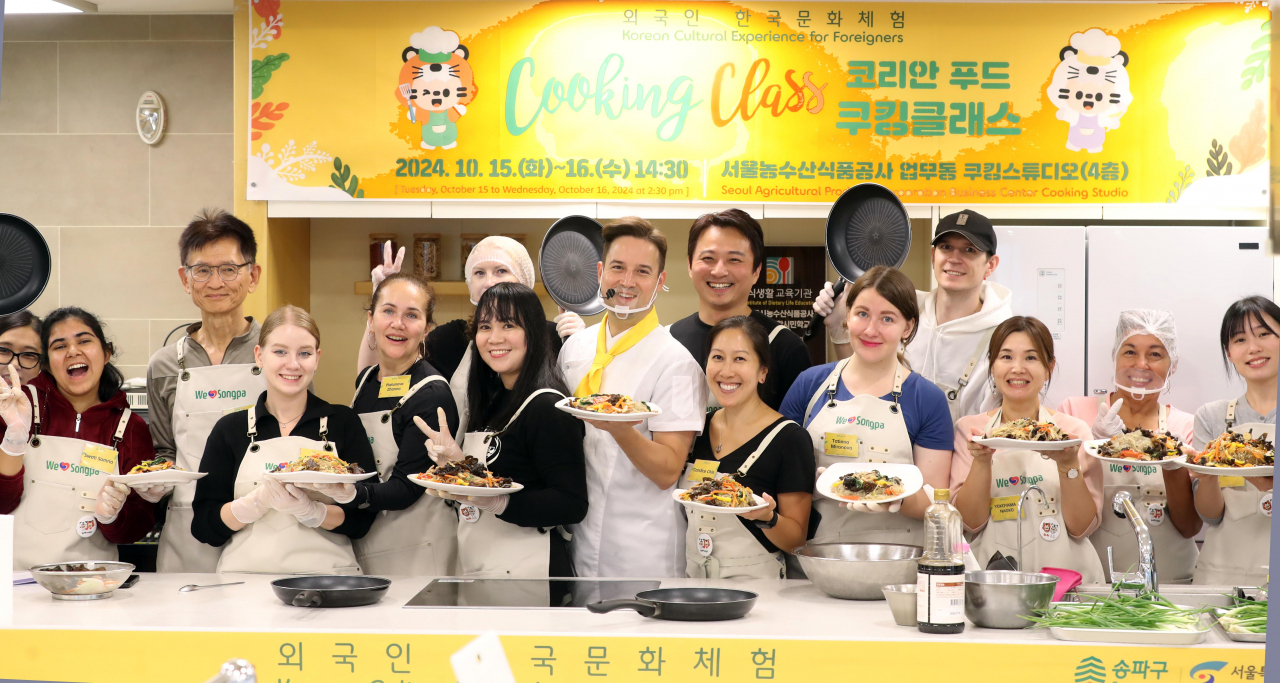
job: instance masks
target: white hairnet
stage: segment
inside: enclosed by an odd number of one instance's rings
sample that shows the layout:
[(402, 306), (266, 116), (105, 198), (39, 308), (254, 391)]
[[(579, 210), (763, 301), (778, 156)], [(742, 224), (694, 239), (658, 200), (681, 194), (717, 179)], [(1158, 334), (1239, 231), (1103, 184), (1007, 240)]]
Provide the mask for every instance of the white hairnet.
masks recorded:
[[(472, 269), (477, 263), (494, 262), (506, 265), (516, 276), (520, 283), (532, 289), (535, 284), (535, 270), (527, 250), (516, 240), (503, 236), (489, 236), (477, 243), (468, 256), (464, 271), (466, 280), (470, 285)], [(479, 292), (471, 292), (473, 300), (479, 300)]]
[(1123, 344), (1130, 338), (1136, 335), (1150, 335), (1155, 337), (1163, 344), (1169, 355), (1170, 361), (1169, 376), (1173, 374), (1178, 364), (1178, 355), (1176, 326), (1173, 314), (1166, 311), (1150, 309), (1131, 309), (1120, 312), (1112, 353), (1113, 364)]

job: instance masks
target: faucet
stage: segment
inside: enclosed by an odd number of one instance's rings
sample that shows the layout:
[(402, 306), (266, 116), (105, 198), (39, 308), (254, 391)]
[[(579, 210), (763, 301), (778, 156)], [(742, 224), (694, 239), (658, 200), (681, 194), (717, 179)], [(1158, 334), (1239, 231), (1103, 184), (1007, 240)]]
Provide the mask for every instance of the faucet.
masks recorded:
[(1137, 536), (1139, 557), (1139, 570), (1143, 578), (1145, 591), (1153, 593), (1157, 591), (1158, 581), (1156, 563), (1154, 552), (1154, 543), (1147, 524), (1139, 514), (1131, 499), (1131, 494), (1127, 491), (1122, 491), (1116, 494), (1114, 500), (1122, 504), (1125, 510), (1125, 515)]
[(1029, 493), (1036, 490), (1040, 495), (1040, 502), (1045, 509), (1049, 509), (1048, 499), (1045, 493), (1038, 485), (1032, 484), (1019, 497), (1017, 508), (1018, 532), (1017, 565), (1017, 571), (1027, 572), (1023, 563), (1023, 543), (1022, 534), (1023, 504)]

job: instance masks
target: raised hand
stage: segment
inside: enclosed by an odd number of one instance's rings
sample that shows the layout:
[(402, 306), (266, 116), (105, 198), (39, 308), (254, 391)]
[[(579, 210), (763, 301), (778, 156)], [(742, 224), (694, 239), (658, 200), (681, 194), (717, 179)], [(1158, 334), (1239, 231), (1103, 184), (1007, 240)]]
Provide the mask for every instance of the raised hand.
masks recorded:
[(438, 466), (447, 462), (460, 460), (464, 457), (461, 449), (453, 438), (448, 426), (447, 419), (443, 408), (437, 408), (438, 423), (440, 430), (434, 430), (419, 416), (414, 416), (414, 422), (417, 426), (427, 437), (426, 445), (427, 453)]
[(383, 264), (376, 267), (371, 271), (371, 277), (372, 287), (376, 288), (380, 282), (388, 276), (399, 272), (401, 268), (402, 263), (405, 253), (405, 247), (401, 246), (393, 261), (391, 249), (391, 243), (389, 240), (383, 244)]

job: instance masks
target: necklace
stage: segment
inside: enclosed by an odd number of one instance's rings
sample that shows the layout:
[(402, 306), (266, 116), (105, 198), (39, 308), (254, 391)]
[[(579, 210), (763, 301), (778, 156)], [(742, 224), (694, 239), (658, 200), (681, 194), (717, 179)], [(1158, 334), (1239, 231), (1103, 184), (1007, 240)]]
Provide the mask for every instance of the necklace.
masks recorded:
[(293, 423), (297, 421), (302, 415), (301, 413), (295, 417), (291, 419), (282, 421), (278, 420), (279, 425), (282, 427)]

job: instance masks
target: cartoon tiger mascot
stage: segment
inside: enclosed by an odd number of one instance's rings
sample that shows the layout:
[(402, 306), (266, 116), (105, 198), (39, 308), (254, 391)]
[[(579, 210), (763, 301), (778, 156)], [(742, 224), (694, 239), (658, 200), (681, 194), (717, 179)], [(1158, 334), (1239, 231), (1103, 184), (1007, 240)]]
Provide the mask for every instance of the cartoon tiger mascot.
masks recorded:
[(1102, 152), (1106, 130), (1118, 128), (1120, 117), (1124, 115), (1133, 99), (1126, 67), (1129, 61), (1128, 55), (1120, 49), (1120, 40), (1094, 27), (1082, 33), (1076, 33), (1071, 36), (1069, 45), (1060, 51), (1060, 62), (1055, 69), (1048, 91), (1051, 100), (1058, 109), (1056, 117), (1069, 124), (1066, 148), (1072, 151), (1086, 150), (1091, 153)]
[(476, 96), (473, 71), (467, 60), (470, 52), (460, 43), (456, 33), (433, 26), (411, 35), (410, 46), (401, 51), (403, 64), (398, 81), (397, 98), (401, 104), (408, 107), (408, 118), (412, 122), (421, 124), (421, 147), (428, 150), (439, 148), (451, 149), (457, 146), (458, 131), (456, 123)]

